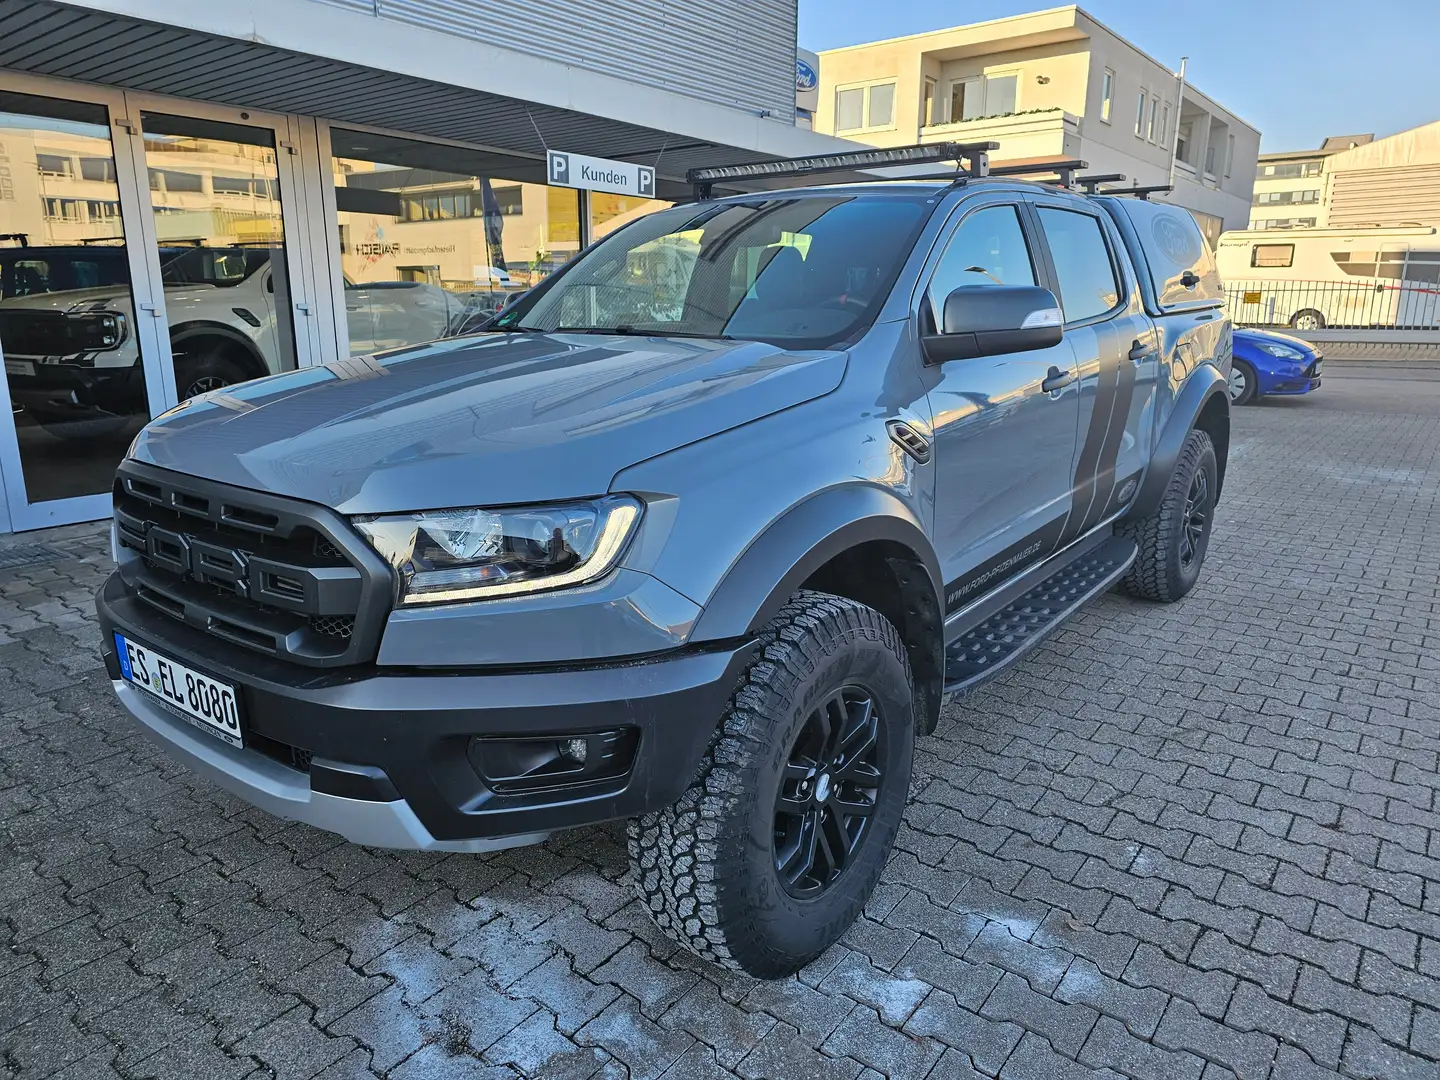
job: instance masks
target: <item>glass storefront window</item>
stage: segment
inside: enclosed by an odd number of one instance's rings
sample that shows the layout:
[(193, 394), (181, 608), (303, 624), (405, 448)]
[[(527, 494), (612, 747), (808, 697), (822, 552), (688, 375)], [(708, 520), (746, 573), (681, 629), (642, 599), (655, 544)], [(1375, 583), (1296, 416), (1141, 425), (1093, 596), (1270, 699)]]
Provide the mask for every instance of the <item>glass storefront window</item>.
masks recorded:
[(344, 280), (346, 319), (352, 355), (405, 346), (465, 332), (497, 312), (508, 298), (538, 284), (579, 252), (579, 195), (573, 190), (476, 174), (469, 160), (473, 151), (335, 128), (331, 131), (339, 242)]
[(591, 193), (591, 210), (590, 215), (592, 238), (598, 240), (635, 219), (672, 206), (671, 202), (603, 192)]
[(27, 502), (31, 504), (107, 492), (127, 443), (150, 415), (136, 329), (127, 242), (119, 212), (119, 194), (107, 110), (101, 105), (0, 92), (0, 337)]
[(165, 291), (178, 399), (296, 367), (296, 351), (275, 132), (269, 128), (147, 112), (142, 114), (144, 144), (161, 275)]

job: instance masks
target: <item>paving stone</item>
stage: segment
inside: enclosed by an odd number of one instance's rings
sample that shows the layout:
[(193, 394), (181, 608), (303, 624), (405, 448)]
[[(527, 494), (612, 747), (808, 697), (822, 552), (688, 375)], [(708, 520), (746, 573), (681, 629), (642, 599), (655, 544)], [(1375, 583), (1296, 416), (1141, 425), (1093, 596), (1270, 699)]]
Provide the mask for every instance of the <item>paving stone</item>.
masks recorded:
[(1011, 1023), (990, 1020), (960, 1008), (953, 997), (938, 989), (930, 994), (905, 1025), (905, 1034), (936, 1039), (964, 1053), (970, 1063), (988, 1075), (995, 1075), (1023, 1036), (1024, 1028)]
[(1121, 1023), (1103, 1015), (1097, 1021), (1078, 1056), (1079, 1061), (1088, 1065), (1110, 1067), (1138, 1080), (1200, 1080), (1206, 1062), (1197, 1056), (1181, 1051), (1167, 1051), (1130, 1033)]
[(1145, 1039), (1153, 1036), (1169, 1000), (1166, 994), (1154, 989), (1135, 987), (1107, 976), (1092, 964), (1079, 958), (1072, 964), (1053, 996), (1062, 1002), (1086, 1005), (1119, 1021), (1135, 1036)]
[(796, 1029), (784, 1023), (778, 1023), (733, 1070), (745, 1080), (856, 1080), (866, 1067), (854, 1059), (828, 1057), (809, 1046)]
[(716, 988), (709, 983), (701, 981), (670, 1008), (660, 1020), (661, 1026), (686, 1031), (712, 1048), (714, 1060), (721, 1066), (732, 1067), (774, 1026), (776, 1020), (765, 1012), (747, 1011), (723, 999)]
[(306, 1080), (351, 1052), (356, 1045), (350, 1038), (330, 1036), (310, 1023), (310, 1009), (300, 1004), (240, 1041), (233, 1048), (238, 1055), (251, 1055), (273, 1071), (278, 1080)]
[(1006, 973), (980, 1011), (981, 1015), (991, 1019), (1012, 1021), (1043, 1036), (1056, 1051), (1072, 1057), (1077, 1053), (1098, 1017), (1097, 1011), (1086, 1006), (1058, 1001), (1037, 993), (1020, 977)]
[(459, 1038), (462, 1031), (471, 1053), (480, 1054), (537, 1010), (530, 1000), (509, 996), (494, 987), (484, 971), (477, 969), (464, 976), (424, 1002), (422, 1009), (427, 1016), (436, 1018)]
[(574, 1037), (579, 1045), (601, 1047), (628, 1068), (634, 1080), (643, 1080), (661, 1076), (695, 1043), (695, 1039), (687, 1033), (661, 1028), (646, 1018), (632, 999), (622, 996), (615, 1001), (601, 1014), (578, 1031)]
[(923, 1080), (946, 1049), (944, 1044), (934, 1039), (900, 1032), (887, 1025), (876, 1011), (862, 1005), (853, 1009), (824, 1045), (824, 1049), (831, 1054), (858, 1060), (894, 1080)]
[(1155, 1044), (1166, 1049), (1188, 1051), (1202, 1057), (1220, 1062), (1234, 1071), (1239, 1080), (1266, 1080), (1278, 1048), (1276, 1039), (1256, 1033), (1242, 1034), (1202, 1016), (1188, 1001), (1172, 1000), (1154, 1036)]

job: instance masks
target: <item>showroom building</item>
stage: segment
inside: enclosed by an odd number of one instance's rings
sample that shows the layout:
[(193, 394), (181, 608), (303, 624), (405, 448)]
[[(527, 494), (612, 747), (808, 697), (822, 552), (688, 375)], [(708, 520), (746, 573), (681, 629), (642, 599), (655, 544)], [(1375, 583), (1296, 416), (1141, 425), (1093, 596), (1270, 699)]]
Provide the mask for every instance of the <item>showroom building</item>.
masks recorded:
[[(364, 377), (368, 354), (463, 331), (622, 223), (690, 192), (682, 180), (690, 167), (830, 152), (855, 145), (796, 125), (796, 0), (636, 0), (624, 6), (575, 4), (562, 23), (543, 17), (541, 5), (502, 5), (492, 0), (255, 0), (206, 6), (186, 0), (0, 0), (0, 344), (13, 423), (0, 430), (0, 531), (14, 531), (107, 517), (113, 468), (140, 425), (188, 395), (241, 379), (318, 363)], [(656, 199), (547, 185), (547, 149), (651, 166)]]

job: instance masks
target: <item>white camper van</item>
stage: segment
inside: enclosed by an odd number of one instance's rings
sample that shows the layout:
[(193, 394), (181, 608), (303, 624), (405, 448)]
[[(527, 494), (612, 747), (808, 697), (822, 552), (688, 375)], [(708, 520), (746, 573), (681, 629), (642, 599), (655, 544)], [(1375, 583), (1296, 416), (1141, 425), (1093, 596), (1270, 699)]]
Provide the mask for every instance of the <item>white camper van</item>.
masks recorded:
[(1434, 328), (1440, 325), (1440, 237), (1434, 227), (1319, 229), (1231, 231), (1220, 236), (1216, 263), (1225, 286), (1227, 312), (1240, 325), (1284, 325), (1303, 330), (1354, 327)]

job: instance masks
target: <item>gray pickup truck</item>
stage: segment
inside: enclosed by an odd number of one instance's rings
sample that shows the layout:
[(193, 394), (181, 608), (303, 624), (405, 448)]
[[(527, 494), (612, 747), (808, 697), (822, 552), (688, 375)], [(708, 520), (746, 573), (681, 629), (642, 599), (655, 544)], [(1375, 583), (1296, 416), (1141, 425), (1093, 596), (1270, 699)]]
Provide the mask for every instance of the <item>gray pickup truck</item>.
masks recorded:
[[(916, 739), (935, 730), (944, 700), (993, 677), (1107, 588), (1163, 603), (1184, 597), (1199, 575), (1228, 456), (1230, 332), (1209, 247), (1187, 211), (1127, 195), (1084, 193), (1067, 168), (1057, 183), (1023, 182), (988, 168), (984, 146), (947, 145), (693, 172), (698, 200), (634, 220), (466, 337), (295, 371), (196, 397), (157, 419), (137, 438), (115, 479), (114, 573), (98, 595), (107, 665), (119, 698), (142, 726), (190, 767), (261, 808), (379, 847), (479, 853), (541, 840), (558, 829), (626, 818), (635, 887), (662, 928), (702, 957), (766, 978), (797, 970), (845, 932), (882, 874), (906, 805)], [(965, 164), (941, 179), (867, 180), (712, 199), (711, 188), (939, 155)]]

